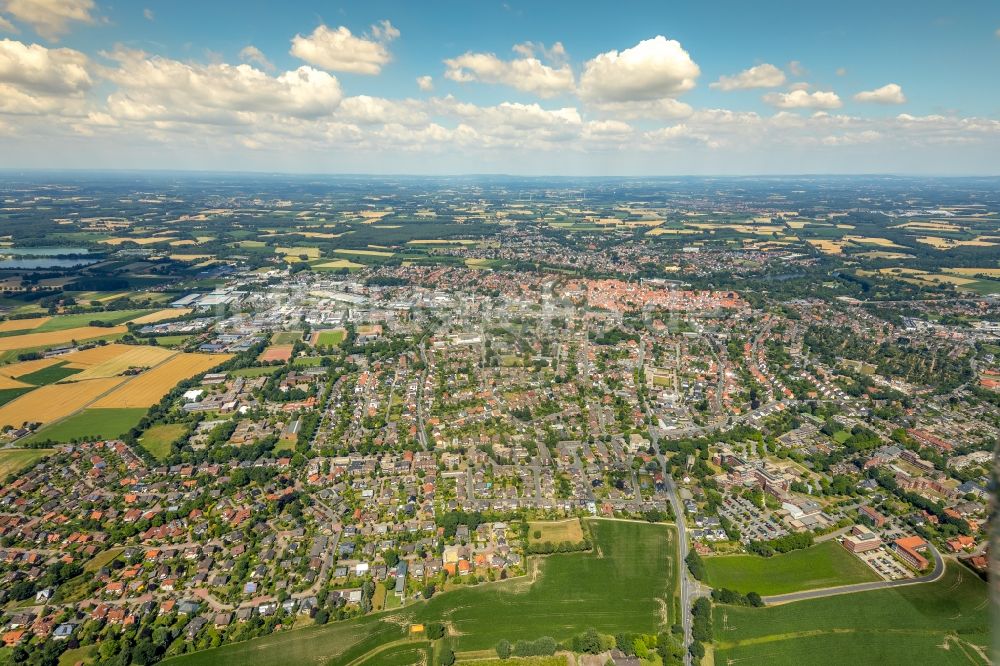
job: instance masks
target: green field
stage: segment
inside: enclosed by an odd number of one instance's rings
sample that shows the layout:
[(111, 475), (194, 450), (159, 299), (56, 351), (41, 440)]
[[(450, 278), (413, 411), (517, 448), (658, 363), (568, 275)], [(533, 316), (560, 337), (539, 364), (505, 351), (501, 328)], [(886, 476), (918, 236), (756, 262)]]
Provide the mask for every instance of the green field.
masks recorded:
[(61, 361), (55, 364), (37, 371), (16, 377), (18, 381), (39, 386), (55, 383), (70, 376), (81, 372), (81, 369), (64, 367), (67, 365), (67, 361)]
[(134, 318), (156, 311), (148, 309), (135, 309), (133, 310), (122, 310), (63, 315), (56, 316), (36, 328), (32, 329), (31, 333), (40, 333), (50, 331), (55, 331), (87, 326), (93, 321), (99, 321), (113, 325), (117, 325)]
[(319, 333), (317, 341), (317, 344), (327, 346), (333, 346), (338, 345), (346, 338), (346, 332), (341, 330), (332, 330), (330, 331), (324, 331)]
[(456, 651), (491, 649), (499, 639), (532, 639), (547, 635), (561, 641), (592, 627), (606, 634), (620, 631), (653, 632), (664, 630), (677, 621), (677, 591), (676, 534), (673, 527), (634, 522), (592, 520), (587, 522), (594, 542), (593, 552), (561, 554), (529, 560), (529, 576), (454, 590), (434, 596), (431, 600), (351, 621), (287, 632), (243, 643), (233, 644), (170, 660), (164, 663), (213, 666), (219, 663), (252, 663), (258, 666), (278, 666), (321, 663), (346, 664), (369, 653), (377, 646), (403, 638), (408, 623), (446, 622), (451, 630), (450, 641)]
[(256, 377), (274, 374), (280, 370), (282, 366), (263, 366), (259, 367), (254, 367), (242, 368), (230, 371), (229, 374), (236, 377)]
[(21, 387), (23, 388), (0, 389), (0, 406), (1, 406), (34, 389), (34, 387)]
[(52, 454), (54, 449), (2, 449), (0, 452), (0, 478), (5, 477), (9, 474), (17, 472), (43, 457)]
[(390, 645), (356, 662), (357, 666), (411, 666), (419, 664), (430, 664), (432, 650), (430, 641), (405, 640), (399, 643)]
[(743, 593), (756, 592), (764, 596), (878, 580), (878, 576), (866, 565), (833, 539), (805, 549), (766, 558), (754, 555), (716, 556), (704, 558), (707, 575), (706, 582), (714, 588), (727, 588)]
[(182, 345), (188, 340), (194, 336), (191, 335), (170, 335), (166, 336), (159, 336), (155, 338), (157, 345), (165, 347), (174, 347)]
[(144, 408), (107, 408), (105, 409), (87, 409), (44, 427), (26, 439), (27, 443), (44, 441), (69, 442), (75, 439), (109, 439), (122, 436), (137, 424), (148, 410)]
[(186, 425), (181, 423), (173, 424), (157, 424), (148, 429), (139, 439), (140, 444), (156, 458), (162, 462), (171, 452), (171, 444), (184, 435), (188, 429)]
[(299, 330), (293, 330), (289, 331), (280, 331), (276, 332), (272, 335), (271, 344), (277, 345), (282, 344), (294, 344), (294, 343), (302, 340), (303, 331)]
[(950, 563), (944, 577), (938, 582), (803, 601), (759, 609), (717, 605), (714, 611), (715, 663), (776, 664), (872, 664), (909, 666), (913, 664), (985, 664), (990, 626), (987, 585), (961, 565)]

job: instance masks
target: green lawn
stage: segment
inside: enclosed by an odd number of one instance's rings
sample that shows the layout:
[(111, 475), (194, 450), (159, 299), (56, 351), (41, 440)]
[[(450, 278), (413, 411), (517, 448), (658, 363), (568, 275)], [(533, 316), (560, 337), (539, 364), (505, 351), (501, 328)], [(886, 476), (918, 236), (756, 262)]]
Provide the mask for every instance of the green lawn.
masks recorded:
[(43, 457), (52, 454), (54, 449), (0, 449), (0, 480), (9, 474), (17, 472)]
[(65, 378), (81, 372), (81, 369), (64, 367), (67, 365), (67, 361), (61, 361), (55, 364), (37, 371), (16, 377), (18, 381), (39, 386), (55, 383)]
[(754, 555), (720, 556), (703, 558), (708, 575), (706, 581), (711, 587), (732, 589), (743, 593), (756, 592), (764, 596), (878, 580), (877, 574), (833, 539), (809, 548), (767, 558)]
[(274, 333), (271, 340), (271, 344), (279, 345), (280, 344), (293, 344), (298, 341), (302, 340), (303, 331), (299, 330), (293, 330), (289, 331), (279, 331)]
[(158, 345), (164, 347), (174, 347), (183, 345), (188, 340), (194, 336), (191, 335), (170, 335), (166, 336), (159, 336), (155, 338)]
[(161, 461), (171, 454), (171, 444), (187, 433), (188, 429), (187, 425), (182, 424), (157, 424), (148, 429), (139, 439), (140, 444), (156, 458)]
[[(252, 663), (256, 666), (279, 666), (322, 663), (343, 664), (366, 655), (380, 645), (403, 638), (409, 623), (447, 622), (456, 634), (450, 639), (457, 651), (491, 649), (499, 639), (532, 639), (547, 635), (562, 641), (591, 627), (608, 634), (620, 631), (649, 632), (664, 630), (678, 620), (676, 534), (673, 527), (634, 522), (591, 520), (589, 524), (595, 547), (592, 552), (563, 554), (531, 559), (526, 577), (454, 590), (437, 595), (430, 600), (356, 620), (293, 631), (193, 654), (164, 662), (189, 665), (229, 663)], [(365, 663), (382, 663), (379, 659)]]
[(938, 582), (803, 601), (759, 609), (717, 605), (714, 611), (715, 663), (799, 665), (879, 664), (883, 666), (926, 664), (988, 664), (985, 654), (990, 640), (990, 624), (987, 585), (961, 565), (949, 563), (945, 576)]
[(323, 331), (318, 335), (317, 344), (321, 345), (330, 346), (338, 345), (343, 341), (346, 336), (345, 331), (339, 330), (332, 330), (330, 331)]
[(105, 409), (87, 409), (44, 427), (26, 439), (27, 443), (44, 441), (69, 442), (75, 439), (110, 439), (122, 436), (135, 426), (147, 412), (147, 408), (107, 408)]

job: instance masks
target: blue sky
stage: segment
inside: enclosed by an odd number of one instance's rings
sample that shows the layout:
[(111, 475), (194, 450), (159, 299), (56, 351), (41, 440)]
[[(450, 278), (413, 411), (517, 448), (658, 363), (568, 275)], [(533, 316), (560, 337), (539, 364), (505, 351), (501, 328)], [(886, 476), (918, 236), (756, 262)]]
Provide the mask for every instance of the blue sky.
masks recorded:
[(704, 2), (433, 2), (297, 3), (204, 1), (0, 0), (0, 167), (203, 168), (324, 172), (655, 174), (702, 173), (996, 173), (1000, 146), (1000, 3), (994, 2)]

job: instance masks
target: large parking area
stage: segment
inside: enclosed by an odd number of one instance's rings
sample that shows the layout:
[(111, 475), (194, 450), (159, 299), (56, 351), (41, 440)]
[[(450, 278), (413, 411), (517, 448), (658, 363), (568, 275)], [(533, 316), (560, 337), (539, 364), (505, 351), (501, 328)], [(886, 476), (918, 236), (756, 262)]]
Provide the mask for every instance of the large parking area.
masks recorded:
[(863, 561), (885, 580), (897, 580), (915, 577), (914, 573), (891, 554), (884, 546), (874, 550), (859, 554), (858, 557)]
[(786, 535), (787, 531), (774, 516), (759, 508), (751, 502), (741, 497), (731, 496), (725, 499), (719, 509), (719, 513), (730, 520), (740, 532), (742, 542), (746, 543), (752, 540), (770, 540)]

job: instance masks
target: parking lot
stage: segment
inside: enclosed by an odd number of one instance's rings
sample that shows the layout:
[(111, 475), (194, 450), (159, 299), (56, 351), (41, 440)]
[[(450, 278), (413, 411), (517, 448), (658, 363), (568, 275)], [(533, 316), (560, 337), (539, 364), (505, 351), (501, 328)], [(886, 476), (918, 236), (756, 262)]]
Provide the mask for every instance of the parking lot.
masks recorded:
[(774, 539), (786, 535), (788, 530), (781, 526), (777, 519), (742, 497), (731, 496), (726, 498), (719, 508), (719, 514), (729, 519), (741, 533), (741, 542), (746, 543), (752, 540), (758, 541)]
[(908, 568), (897, 560), (885, 547), (883, 547), (864, 553), (858, 554), (858, 557), (863, 561), (885, 580), (897, 580), (915, 577), (914, 573)]

